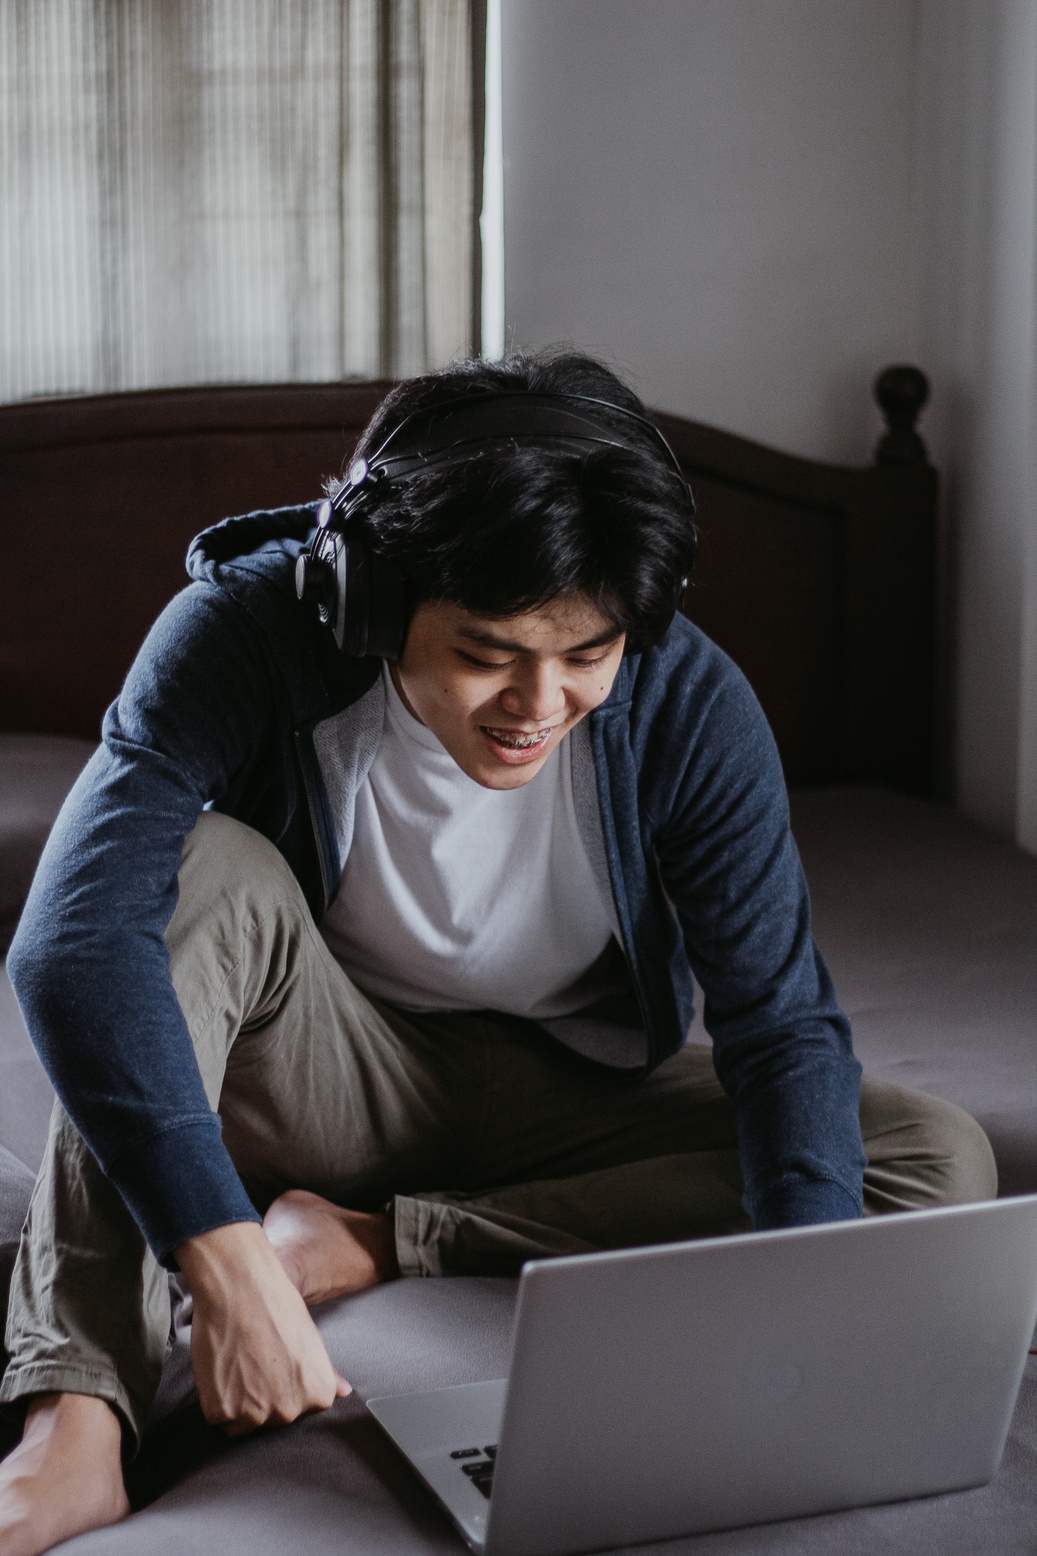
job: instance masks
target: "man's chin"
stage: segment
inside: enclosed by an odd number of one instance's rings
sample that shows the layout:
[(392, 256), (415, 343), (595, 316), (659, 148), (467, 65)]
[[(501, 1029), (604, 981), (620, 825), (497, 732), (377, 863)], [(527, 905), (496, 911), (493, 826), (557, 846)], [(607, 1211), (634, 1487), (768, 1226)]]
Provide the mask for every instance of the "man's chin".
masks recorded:
[(468, 776), (481, 786), (489, 789), (504, 791), (524, 786), (541, 770), (547, 759), (549, 752), (522, 766), (511, 766), (499, 763), (483, 761), (469, 765), (458, 763)]
[(450, 752), (464, 772), (480, 786), (495, 790), (509, 790), (524, 786), (540, 771), (558, 742), (557, 738), (548, 741), (542, 748), (527, 754), (500, 753), (498, 743), (484, 735), (479, 742), (462, 753)]

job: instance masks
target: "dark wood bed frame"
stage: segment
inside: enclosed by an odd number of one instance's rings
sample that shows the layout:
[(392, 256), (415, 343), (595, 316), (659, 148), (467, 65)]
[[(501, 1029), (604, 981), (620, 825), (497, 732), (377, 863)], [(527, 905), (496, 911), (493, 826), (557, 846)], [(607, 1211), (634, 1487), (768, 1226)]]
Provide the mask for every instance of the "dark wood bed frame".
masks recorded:
[[(314, 499), (324, 476), (339, 471), (388, 384), (350, 381), (342, 384), (191, 388), (29, 402), (0, 407), (0, 484), (4, 563), (0, 569), (0, 730), (70, 733), (93, 738), (151, 621), (185, 581), (183, 561), (189, 539), (203, 527), (229, 514)], [(928, 389), (917, 369), (895, 368), (880, 376), (876, 392), (890, 425), (871, 468), (841, 468), (801, 459), (667, 413), (657, 417), (692, 483), (699, 506), (701, 550), (685, 610), (740, 664), (754, 687), (775, 731), (790, 785), (868, 780), (923, 794), (935, 790), (934, 683), (937, 479), (913, 426)]]

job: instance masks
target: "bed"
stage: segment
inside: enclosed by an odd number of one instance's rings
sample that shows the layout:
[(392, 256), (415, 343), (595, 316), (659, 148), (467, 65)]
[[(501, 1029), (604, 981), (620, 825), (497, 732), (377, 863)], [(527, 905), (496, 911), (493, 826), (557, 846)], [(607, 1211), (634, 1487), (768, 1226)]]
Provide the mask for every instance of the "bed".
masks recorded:
[[(927, 389), (917, 369), (890, 368), (876, 385), (888, 426), (872, 465), (854, 470), (806, 461), (668, 414), (658, 417), (699, 499), (702, 555), (684, 607), (745, 669), (774, 727), (790, 787), (794, 827), (811, 887), (816, 932), (853, 1025), (857, 1050), (871, 1073), (942, 1094), (973, 1112), (992, 1137), (1003, 1194), (1037, 1190), (1037, 860), (965, 821), (947, 804), (946, 727), (937, 660), (937, 480), (915, 426)], [(357, 384), (203, 388), (33, 402), (0, 408), (5, 567), (0, 572), (0, 934), (8, 941), (44, 837), (151, 620), (184, 580), (183, 556), (192, 534), (225, 514), (314, 498), (325, 475), (338, 472), (386, 385)], [(203, 1424), (191, 1387), (185, 1315), (179, 1317), (146, 1443), (130, 1474), (136, 1515), (124, 1525), (70, 1542), (69, 1552), (263, 1551), (456, 1552), (459, 1542), (364, 1412), (364, 1396), (500, 1376), (506, 1367), (514, 1284), (503, 1280), (397, 1282), (322, 1310), (318, 1317), (332, 1356), (357, 1391), (323, 1417), (233, 1444)], [(671, 1542), (680, 1553), (1031, 1552), (1037, 1515), (1037, 1359), (1031, 1360), (1001, 1472), (991, 1487), (950, 1497)], [(0, 973), (0, 1274), (5, 1280), (45, 1135), (51, 1093)]]

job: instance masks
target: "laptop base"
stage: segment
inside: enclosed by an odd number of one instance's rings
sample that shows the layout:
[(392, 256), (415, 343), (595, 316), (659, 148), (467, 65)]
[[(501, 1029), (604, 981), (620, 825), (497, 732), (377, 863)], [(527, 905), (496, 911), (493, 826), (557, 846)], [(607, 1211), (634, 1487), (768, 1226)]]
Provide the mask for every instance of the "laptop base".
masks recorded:
[(411, 1463), (475, 1555), (483, 1556), (490, 1500), (463, 1470), (473, 1460), (472, 1448), (485, 1460), (485, 1447), (498, 1444), (507, 1380), (502, 1379), (408, 1395), (368, 1399), (367, 1408)]

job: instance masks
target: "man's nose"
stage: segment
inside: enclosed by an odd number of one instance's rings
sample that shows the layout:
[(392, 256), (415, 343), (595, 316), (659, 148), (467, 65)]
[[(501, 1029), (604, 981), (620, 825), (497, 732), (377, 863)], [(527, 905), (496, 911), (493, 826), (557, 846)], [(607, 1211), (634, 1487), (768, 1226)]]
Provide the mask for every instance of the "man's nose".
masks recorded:
[(559, 675), (548, 666), (534, 663), (523, 669), (500, 695), (502, 709), (514, 717), (522, 718), (532, 723), (545, 724), (558, 716), (566, 707), (564, 688)]

